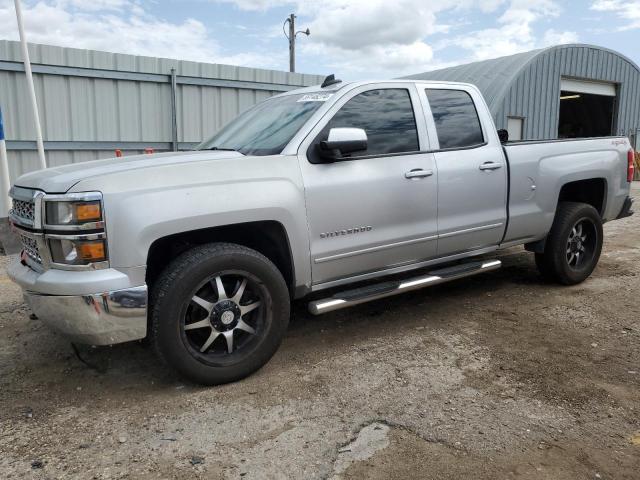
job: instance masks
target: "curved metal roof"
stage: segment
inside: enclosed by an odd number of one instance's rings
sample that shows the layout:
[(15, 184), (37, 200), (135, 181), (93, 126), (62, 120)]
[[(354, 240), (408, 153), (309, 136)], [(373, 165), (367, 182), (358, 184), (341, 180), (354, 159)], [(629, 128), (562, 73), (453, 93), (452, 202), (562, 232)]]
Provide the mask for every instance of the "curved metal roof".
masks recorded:
[(403, 77), (408, 79), (454, 81), (475, 84), (483, 94), (490, 109), (494, 112), (510, 87), (522, 72), (537, 58), (557, 50), (576, 48), (582, 48), (595, 49), (607, 52), (619, 57), (628, 63), (640, 73), (640, 68), (631, 60), (619, 53), (602, 47), (584, 44), (565, 44), (516, 54), (442, 69)]

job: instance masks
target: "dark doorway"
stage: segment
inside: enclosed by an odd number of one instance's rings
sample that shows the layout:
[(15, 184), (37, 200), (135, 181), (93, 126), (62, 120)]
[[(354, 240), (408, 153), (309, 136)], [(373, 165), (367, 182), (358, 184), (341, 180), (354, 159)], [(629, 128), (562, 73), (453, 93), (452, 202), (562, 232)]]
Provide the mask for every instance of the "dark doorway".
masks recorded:
[(613, 132), (613, 116), (616, 97), (565, 91), (561, 91), (560, 102), (560, 110), (558, 138), (576, 138), (610, 136)]

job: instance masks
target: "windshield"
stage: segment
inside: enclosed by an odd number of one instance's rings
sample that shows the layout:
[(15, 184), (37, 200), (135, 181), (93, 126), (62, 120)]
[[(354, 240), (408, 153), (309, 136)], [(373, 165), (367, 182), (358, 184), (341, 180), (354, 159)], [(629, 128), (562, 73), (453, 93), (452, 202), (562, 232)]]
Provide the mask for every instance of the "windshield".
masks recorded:
[(198, 146), (196, 150), (234, 150), (246, 155), (255, 155), (259, 156), (279, 154), (293, 137), (309, 118), (322, 104), (328, 97), (315, 94), (300, 94), (278, 97), (269, 99), (255, 106), (242, 114), (226, 126), (211, 138)]

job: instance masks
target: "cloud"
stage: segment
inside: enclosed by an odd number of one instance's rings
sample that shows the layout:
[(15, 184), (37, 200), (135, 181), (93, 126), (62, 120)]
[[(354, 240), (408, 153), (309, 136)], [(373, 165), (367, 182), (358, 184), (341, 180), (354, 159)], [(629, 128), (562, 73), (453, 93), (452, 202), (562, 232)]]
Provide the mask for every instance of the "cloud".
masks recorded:
[[(375, 76), (394, 76), (441, 67), (445, 64), (439, 57), (444, 48), (458, 48), (459, 62), (479, 60), (512, 54), (553, 44), (577, 41), (575, 32), (559, 32), (549, 28), (539, 32), (542, 21), (559, 17), (562, 9), (555, 0), (441, 0), (437, 1), (409, 0), (209, 0), (220, 3), (231, 3), (244, 10), (266, 10), (270, 8), (289, 6), (299, 14), (299, 25), (311, 28), (311, 37), (300, 42), (298, 48), (302, 54), (322, 59), (323, 63), (348, 74)], [(469, 24), (479, 25), (478, 15), (490, 15), (491, 27), (469, 30)]]
[(577, 43), (579, 40), (579, 36), (576, 32), (570, 31), (557, 31), (552, 29), (548, 29), (544, 34), (542, 40), (542, 46), (551, 46), (565, 44)]
[(132, 2), (125, 0), (58, 0), (55, 4), (61, 7), (74, 7), (80, 10), (89, 11), (112, 10), (118, 11), (130, 6)]
[(617, 28), (620, 31), (636, 29), (640, 29), (640, 1), (606, 0), (595, 0), (590, 8), (595, 11), (613, 13), (618, 17), (624, 21), (624, 25)]
[[(209, 0), (217, 3), (230, 3), (243, 10), (267, 10), (271, 8), (288, 6), (297, 13), (300, 28), (310, 27), (311, 37), (301, 40), (297, 48), (300, 53), (317, 57), (326, 65), (348, 73), (363, 73), (368, 72), (369, 76), (381, 76), (398, 75), (435, 65), (433, 47), (427, 39), (431, 35), (447, 33), (457, 25), (438, 21), (439, 13), (476, 8), (485, 13), (494, 11), (506, 0), (440, 0), (436, 2), (421, 0), (244, 0)], [(275, 38), (282, 36), (281, 24), (270, 29), (270, 35)]]
[(227, 3), (232, 4), (245, 11), (265, 11), (271, 8), (289, 5), (295, 5), (297, 1), (277, 0), (211, 0), (217, 3)]
[(356, 50), (346, 50), (337, 46), (329, 46), (317, 43), (303, 45), (300, 49), (302, 55), (323, 58), (327, 66), (338, 72), (358, 75), (362, 74), (369, 78), (374, 77), (387, 78), (390, 71), (395, 76), (414, 71), (416, 67), (423, 68), (430, 68), (433, 63), (433, 51), (431, 47), (423, 42), (418, 41), (407, 45), (393, 45), (389, 46), (377, 45), (365, 46)]
[[(556, 43), (576, 42), (576, 32), (554, 30), (544, 23), (559, 16), (562, 8), (553, 0), (376, 0), (205, 0), (211, 2), (231, 4), (244, 11), (261, 12), (271, 9), (289, 7), (299, 15), (298, 24), (300, 28), (310, 27), (312, 35), (298, 42), (299, 59), (313, 59), (314, 70), (334, 69), (347, 77), (391, 77), (448, 66), (453, 55), (458, 63), (511, 54)], [(282, 24), (278, 22), (263, 29), (258, 36), (250, 31), (244, 34), (247, 39), (254, 36), (244, 51), (237, 49), (231, 54), (214, 34), (216, 23), (208, 26), (194, 17), (179, 21), (159, 18), (148, 12), (156, 0), (25, 0), (25, 20), (30, 42), (190, 60), (270, 68), (286, 68), (286, 43), (282, 37)], [(0, 0), (0, 31), (10, 38), (17, 38), (12, 0)], [(617, 0), (598, 0), (599, 9), (622, 3)], [(476, 27), (488, 23), (487, 29)]]
[(432, 46), (424, 40), (428, 36), (446, 31), (448, 27), (437, 23), (437, 12), (456, 7), (457, 2), (445, 0), (437, 3), (420, 0), (353, 0), (346, 2), (339, 0), (325, 0), (321, 6), (313, 1), (299, 5), (301, 16), (312, 19), (304, 24), (309, 26), (312, 32), (311, 37), (303, 42), (301, 52), (308, 52), (325, 59), (328, 65), (342, 72), (360, 75), (387, 77), (391, 71), (394, 76), (413, 71), (417, 68), (425, 69), (432, 65), (434, 55)]
[(561, 11), (558, 5), (550, 0), (543, 0), (536, 2), (525, 0), (512, 0), (505, 11), (498, 19), (498, 26), (469, 32), (452, 38), (441, 43), (441, 47), (454, 45), (463, 48), (471, 53), (471, 60), (480, 60), (513, 54), (553, 44), (573, 42), (577, 41), (577, 34), (573, 32), (556, 32), (548, 29), (540, 40), (534, 32), (534, 24), (542, 19), (557, 17)]
[[(193, 18), (177, 23), (159, 19), (147, 13), (138, 2), (129, 0), (73, 0), (43, 1), (29, 5), (25, 4), (23, 10), (28, 40), (33, 43), (38, 43), (123, 53), (197, 61), (273, 68), (275, 64), (270, 59), (269, 55), (259, 52), (226, 54), (202, 22)], [(0, 28), (4, 38), (18, 39), (14, 7), (11, 0), (0, 0)]]
[(353, 0), (346, 2), (339, 0), (329, 0), (324, 3), (320, 12), (313, 12), (316, 16), (310, 25), (316, 39), (326, 45), (336, 46), (348, 50), (357, 50), (373, 45), (401, 45), (408, 46), (437, 31), (435, 8), (423, 0), (397, 0), (392, 2), (387, 0)]

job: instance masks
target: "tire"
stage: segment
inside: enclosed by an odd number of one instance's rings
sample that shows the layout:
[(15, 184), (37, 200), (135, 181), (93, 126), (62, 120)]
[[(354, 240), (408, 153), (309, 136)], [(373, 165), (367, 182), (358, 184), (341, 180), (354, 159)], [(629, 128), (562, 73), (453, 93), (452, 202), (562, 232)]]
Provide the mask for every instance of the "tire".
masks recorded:
[(290, 309), (289, 293), (285, 280), (276, 266), (262, 254), (240, 245), (225, 243), (214, 243), (195, 247), (181, 254), (163, 272), (152, 290), (152, 310), (151, 329), (152, 341), (159, 356), (181, 375), (194, 382), (205, 385), (215, 385), (241, 380), (256, 371), (269, 361), (280, 345), (288, 325)]
[(538, 270), (545, 279), (566, 285), (574, 285), (582, 282), (590, 276), (597, 264), (601, 253), (603, 242), (603, 235), (602, 220), (596, 209), (591, 205), (575, 202), (560, 202), (549, 234), (545, 246), (544, 253), (535, 255), (535, 259)]

